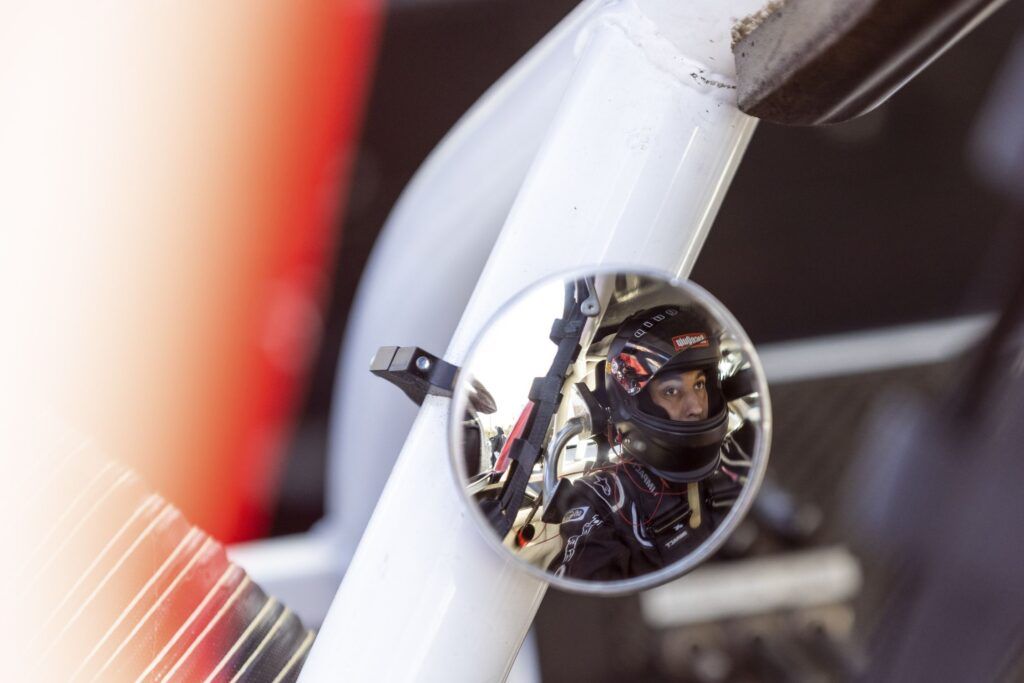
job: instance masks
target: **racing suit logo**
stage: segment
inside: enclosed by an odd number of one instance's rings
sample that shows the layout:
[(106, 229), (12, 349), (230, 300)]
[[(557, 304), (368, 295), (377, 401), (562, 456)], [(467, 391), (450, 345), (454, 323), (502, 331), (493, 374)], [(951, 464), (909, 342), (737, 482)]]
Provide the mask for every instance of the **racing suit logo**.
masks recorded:
[(688, 531), (684, 531), (680, 534), (679, 534), (664, 544), (666, 548), (670, 548), (674, 546), (674, 545), (688, 536)]
[(589, 506), (580, 506), (572, 509), (565, 513), (561, 521), (561, 524), (569, 524), (581, 520), (586, 514), (589, 509)]
[(652, 493), (656, 491), (657, 487), (656, 485), (644, 469), (636, 465), (632, 465), (633, 470), (640, 478), (646, 488)]
[(563, 566), (570, 562), (575, 553), (577, 545), (581, 539), (589, 534), (594, 528), (602, 525), (602, 519), (595, 514), (583, 527), (580, 533), (571, 537), (566, 544), (563, 556)]

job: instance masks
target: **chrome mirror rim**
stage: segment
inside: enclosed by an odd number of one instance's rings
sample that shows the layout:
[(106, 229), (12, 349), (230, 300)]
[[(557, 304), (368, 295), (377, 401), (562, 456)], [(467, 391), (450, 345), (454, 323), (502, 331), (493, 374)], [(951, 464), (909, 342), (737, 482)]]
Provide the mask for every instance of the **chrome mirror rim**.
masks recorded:
[(617, 274), (635, 275), (660, 280), (668, 287), (682, 290), (707, 309), (735, 340), (754, 373), (759, 392), (760, 416), (748, 479), (728, 513), (717, 528), (694, 550), (676, 562), (643, 575), (614, 581), (589, 581), (557, 575), (512, 553), (494, 531), (485, 515), (465, 491), (465, 484), (469, 479), (463, 459), (462, 446), (462, 417), (466, 410), (472, 377), (470, 372), (460, 372), (454, 387), (447, 431), (451, 478), (457, 494), (469, 512), (479, 533), (495, 551), (538, 580), (569, 592), (589, 595), (620, 596), (639, 592), (665, 583), (688, 573), (708, 559), (721, 548), (749, 511), (763, 481), (770, 452), (772, 425), (771, 403), (765, 373), (757, 352), (745, 331), (728, 309), (705, 289), (691, 281), (653, 270), (633, 267), (602, 266), (598, 268), (579, 269), (544, 278), (523, 289), (496, 310), (470, 345), (462, 365), (463, 369), (472, 368), (474, 359), (489, 331), (509, 307), (513, 307), (539, 288), (557, 281), (565, 282), (589, 277)]

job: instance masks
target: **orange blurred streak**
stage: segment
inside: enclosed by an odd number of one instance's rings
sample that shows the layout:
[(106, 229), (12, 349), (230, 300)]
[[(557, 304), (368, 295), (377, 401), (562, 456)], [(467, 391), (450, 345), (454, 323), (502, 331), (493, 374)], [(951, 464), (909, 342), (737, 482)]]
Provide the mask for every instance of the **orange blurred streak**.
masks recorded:
[(311, 3), (255, 3), (240, 1), (220, 3), (128, 4), (80, 3), (57, 10), (43, 3), (4, 13), (0, 28), (0, 148), (0, 223), (11, 228), (13, 247), (0, 255), (0, 310), (14, 331), (0, 342), (0, 369), (15, 379), (6, 385), (3, 406), (36, 399), (135, 469), (198, 525), (222, 541), (241, 540), (264, 532), (273, 500), (281, 450), (311, 352), (316, 344), (337, 216), (342, 209), (380, 13), (377, 0), (339, 0)]
[(341, 189), (347, 186), (359, 111), (375, 29), (375, 8), (367, 3), (297, 4), (277, 13), (262, 39), (255, 63), (239, 58), (236, 77), (253, 80), (246, 93), (216, 126), (228, 133), (220, 159), (213, 159), (216, 191), (205, 196), (213, 223), (224, 232), (214, 246), (218, 253), (214, 270), (202, 273), (210, 279), (194, 303), (202, 304), (206, 319), (191, 340), (194, 368), (189, 385), (180, 386), (176, 404), (179, 443), (163, 445), (164, 458), (154, 460), (156, 483), (200, 526), (226, 541), (253, 537), (264, 530), (278, 475), (278, 461), (308, 358), (318, 340), (321, 297), (333, 244), (332, 227), (343, 208)]

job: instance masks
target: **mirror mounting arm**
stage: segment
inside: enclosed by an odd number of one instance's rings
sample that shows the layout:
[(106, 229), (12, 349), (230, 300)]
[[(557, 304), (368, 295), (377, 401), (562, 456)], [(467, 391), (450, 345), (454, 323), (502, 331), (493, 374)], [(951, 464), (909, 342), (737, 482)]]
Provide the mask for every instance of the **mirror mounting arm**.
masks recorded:
[(370, 369), (371, 373), (388, 381), (397, 386), (418, 405), (422, 405), (427, 394), (451, 398), (459, 367), (414, 346), (407, 347), (385, 346), (380, 347), (372, 359)]

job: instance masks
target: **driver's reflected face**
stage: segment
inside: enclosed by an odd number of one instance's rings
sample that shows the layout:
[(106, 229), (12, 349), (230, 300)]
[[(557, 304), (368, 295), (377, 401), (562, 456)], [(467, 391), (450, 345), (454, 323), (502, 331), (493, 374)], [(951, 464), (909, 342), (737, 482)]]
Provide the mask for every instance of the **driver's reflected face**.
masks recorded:
[(705, 371), (701, 370), (668, 373), (664, 376), (653, 379), (648, 388), (654, 403), (666, 411), (670, 419), (682, 422), (702, 420), (707, 418), (709, 410)]

